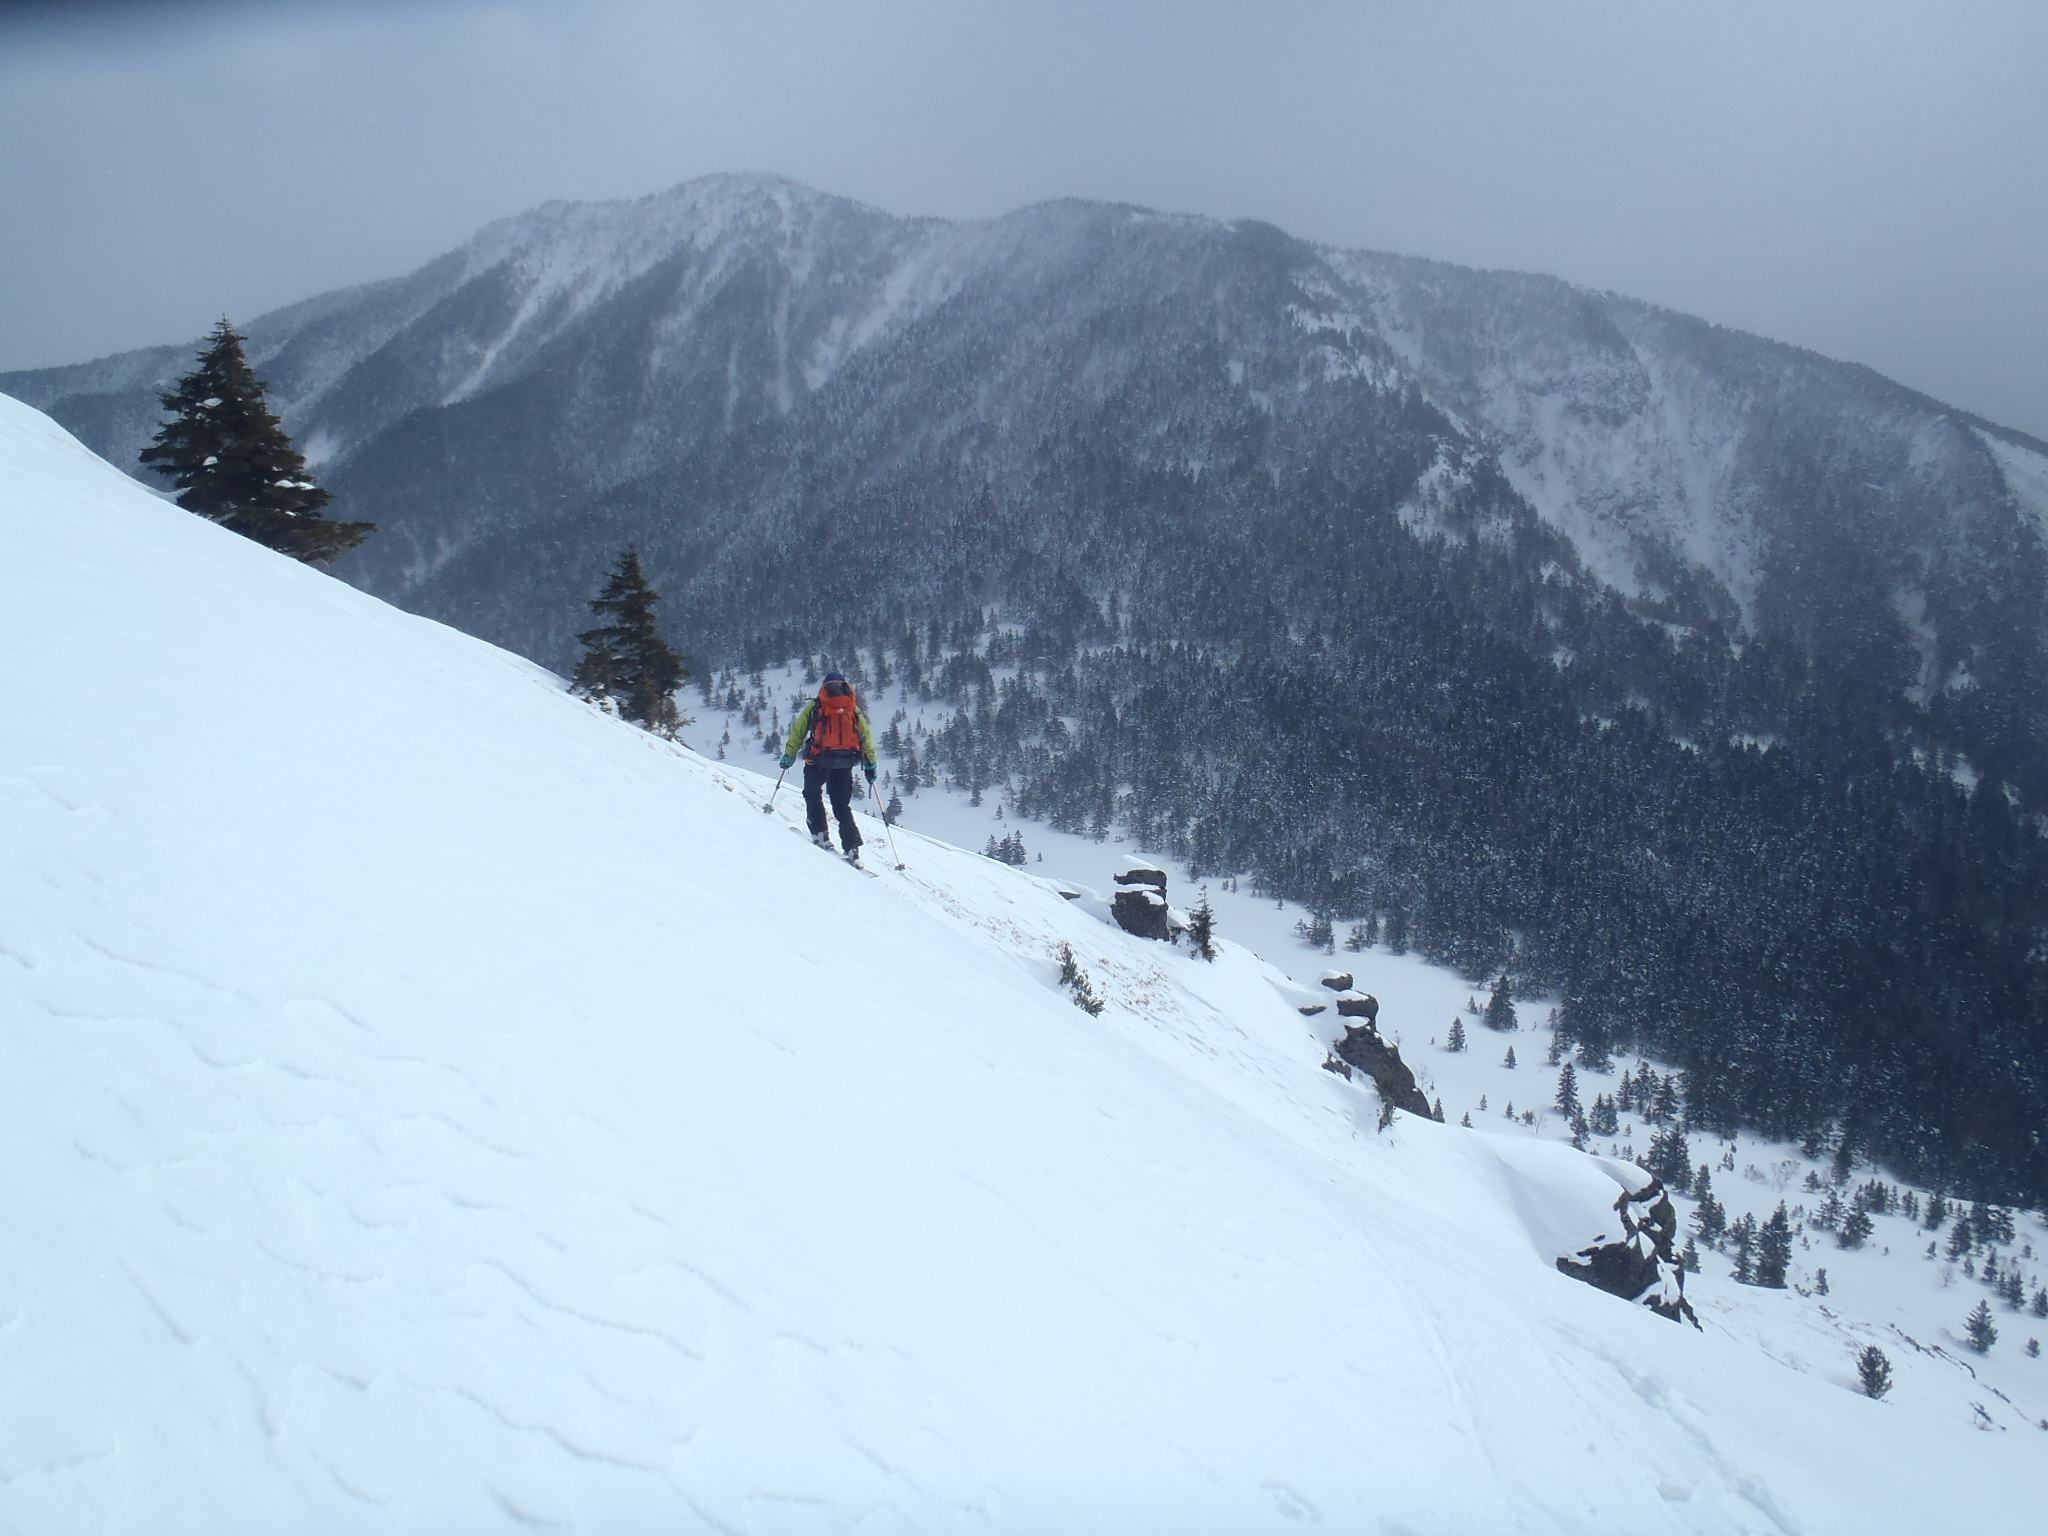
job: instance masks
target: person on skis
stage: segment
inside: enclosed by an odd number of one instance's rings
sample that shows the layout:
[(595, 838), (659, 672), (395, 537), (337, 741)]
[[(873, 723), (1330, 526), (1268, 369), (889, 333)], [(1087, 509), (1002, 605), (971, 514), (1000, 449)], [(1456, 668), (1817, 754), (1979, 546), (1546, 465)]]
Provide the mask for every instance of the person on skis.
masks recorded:
[(870, 787), (876, 779), (876, 753), (872, 728), (849, 683), (838, 670), (826, 673), (816, 698), (808, 702), (792, 724), (779, 765), (786, 772), (803, 755), (803, 795), (811, 837), (820, 847), (831, 848), (823, 796), (829, 791), (845, 858), (858, 864), (862, 838), (851, 810), (853, 768), (859, 765)]

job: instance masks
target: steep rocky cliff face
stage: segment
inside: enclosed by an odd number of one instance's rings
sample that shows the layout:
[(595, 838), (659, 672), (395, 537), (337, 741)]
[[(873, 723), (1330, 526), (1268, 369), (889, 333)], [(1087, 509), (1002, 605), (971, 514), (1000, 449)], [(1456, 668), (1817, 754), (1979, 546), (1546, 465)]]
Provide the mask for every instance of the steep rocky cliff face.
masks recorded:
[[(719, 177), (628, 204), (552, 205), (501, 223), (406, 279), (315, 299), (252, 323), (249, 349), (344, 515), (384, 529), (338, 571), (370, 591), (560, 667), (611, 555), (634, 540), (699, 671), (827, 652), (857, 673), (899, 672), (961, 707), (960, 727), (921, 746), (917, 771), (1011, 785), (1026, 810), (1075, 827), (1118, 825), (1209, 870), (1241, 871), (1340, 917), (1376, 918), (1427, 954), (1564, 992), (1566, 1029), (1594, 1050), (1632, 1041), (1691, 1065), (1697, 1117), (1853, 1138), (1931, 1176), (2048, 1189), (2048, 863), (2037, 820), (2048, 807), (2048, 446), (1955, 412), (1864, 370), (1559, 281), (1315, 247), (1274, 230), (1069, 201), (974, 225), (898, 218), (770, 178)], [(165, 349), (0, 379), (118, 463), (131, 464), (186, 353)]]

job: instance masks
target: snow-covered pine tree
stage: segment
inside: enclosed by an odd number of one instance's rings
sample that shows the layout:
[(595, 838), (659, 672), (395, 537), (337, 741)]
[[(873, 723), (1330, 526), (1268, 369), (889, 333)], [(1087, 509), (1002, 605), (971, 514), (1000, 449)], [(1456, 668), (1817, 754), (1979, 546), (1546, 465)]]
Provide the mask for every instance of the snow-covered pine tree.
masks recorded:
[(338, 521), (319, 515), (331, 496), (314, 481), (303, 459), (266, 403), (263, 384), (246, 360), (242, 338), (224, 317), (209, 335), (194, 369), (159, 399), (171, 416), (139, 458), (179, 488), (178, 505), (305, 564), (325, 564), (359, 545), (376, 524)]
[(1453, 1053), (1463, 1053), (1467, 1047), (1467, 1040), (1461, 1017), (1453, 1016), (1446, 1039), (1446, 1049)]
[(1677, 1118), (1680, 1110), (1680, 1095), (1676, 1073), (1662, 1076), (1646, 1112), (1647, 1116), (1653, 1123), (1662, 1124), (1669, 1123)]
[(1485, 1010), (1484, 1021), (1489, 1028), (1499, 1031), (1513, 1031), (1519, 1027), (1515, 1010), (1509, 994), (1510, 979), (1504, 972), (1497, 980)]
[(1959, 1217), (1952, 1228), (1946, 1250), (1947, 1257), (1952, 1260), (1967, 1257), (1974, 1246), (1974, 1236), (1971, 1225), (1967, 1217)]
[(1755, 1284), (1762, 1288), (1786, 1289), (1786, 1276), (1791, 1253), (1792, 1237), (1789, 1214), (1782, 1200), (1771, 1216), (1763, 1225), (1758, 1234)]
[(1852, 1208), (1838, 1231), (1838, 1246), (1845, 1249), (1860, 1249), (1871, 1235), (1874, 1229), (1874, 1223), (1868, 1211), (1858, 1204)]
[(599, 597), (590, 601), (592, 611), (608, 621), (577, 636), (585, 651), (575, 673), (574, 688), (586, 698), (615, 700), (621, 715), (661, 734), (670, 734), (683, 723), (673, 696), (689, 674), (682, 657), (662, 640), (653, 612), (660, 595), (647, 582), (635, 545), (628, 545), (618, 558)]
[(1654, 1133), (1641, 1164), (1669, 1187), (1683, 1193), (1688, 1191), (1692, 1176), (1688, 1144), (1684, 1133), (1675, 1126)]
[(1725, 1210), (1710, 1190), (1699, 1197), (1699, 1203), (1693, 1217), (1694, 1226), (1699, 1238), (1711, 1245), (1715, 1245), (1728, 1229)]
[(1745, 1213), (1729, 1228), (1729, 1235), (1736, 1248), (1736, 1259), (1733, 1277), (1738, 1284), (1756, 1284), (1755, 1251), (1757, 1241), (1757, 1227), (1752, 1215)]
[(1837, 1229), (1843, 1218), (1843, 1209), (1838, 1192), (1830, 1188), (1812, 1218), (1812, 1225), (1817, 1228), (1832, 1230)]
[(1965, 1341), (1972, 1350), (1984, 1355), (1996, 1341), (1999, 1334), (1993, 1322), (1988, 1300), (1980, 1299), (1976, 1307), (1965, 1321)]
[(1576, 1073), (1572, 1062), (1565, 1061), (1559, 1076), (1554, 1099), (1554, 1107), (1568, 1122), (1583, 1112), (1578, 1098)]
[(1200, 888), (1198, 904), (1189, 915), (1189, 938), (1191, 947), (1196, 955), (1207, 961), (1215, 961), (1218, 953), (1215, 944), (1216, 916), (1207, 894), (1207, 887)]
[(1890, 1390), (1892, 1373), (1889, 1359), (1877, 1345), (1868, 1345), (1861, 1350), (1857, 1358), (1857, 1368), (1861, 1388), (1865, 1395), (1873, 1399), (1880, 1399)]
[(1614, 1101), (1605, 1094), (1599, 1094), (1588, 1113), (1588, 1123), (1594, 1133), (1603, 1136), (1613, 1136), (1619, 1133), (1620, 1121)]

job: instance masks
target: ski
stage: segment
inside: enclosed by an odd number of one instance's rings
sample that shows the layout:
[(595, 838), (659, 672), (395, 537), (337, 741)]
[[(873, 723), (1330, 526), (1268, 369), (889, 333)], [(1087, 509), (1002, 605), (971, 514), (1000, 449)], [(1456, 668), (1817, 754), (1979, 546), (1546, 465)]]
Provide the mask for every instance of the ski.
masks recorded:
[(792, 833), (804, 837), (823, 852), (827, 853), (839, 862), (870, 878), (879, 879), (879, 873), (858, 861), (847, 857), (830, 843), (819, 843), (812, 839), (803, 828), (792, 825), (789, 829)]

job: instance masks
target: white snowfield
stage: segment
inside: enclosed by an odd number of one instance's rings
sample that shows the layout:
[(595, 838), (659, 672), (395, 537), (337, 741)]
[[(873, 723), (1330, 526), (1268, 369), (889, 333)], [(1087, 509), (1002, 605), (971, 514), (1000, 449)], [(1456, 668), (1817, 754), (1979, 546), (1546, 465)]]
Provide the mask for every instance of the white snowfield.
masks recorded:
[[(0, 398), (0, 1509), (0, 1529), (27, 1532), (1255, 1532), (1911, 1532), (2023, 1529), (2037, 1504), (2046, 1438), (1986, 1432), (1776, 1360), (1714, 1322), (1697, 1334), (1555, 1274), (1553, 1257), (1613, 1228), (1614, 1170), (1556, 1144), (1401, 1119), (1382, 1135), (1373, 1094), (1319, 1070), (1320, 1048), (1263, 963), (1233, 948), (1214, 967), (1111, 930), (1028, 875), (911, 835), (870, 880), (793, 836), (794, 794), (763, 816), (766, 782), (604, 718), (530, 664), (365, 597), (155, 499), (30, 409)], [(1067, 941), (1108, 1006), (1091, 1019), (1059, 988), (1053, 950)]]

